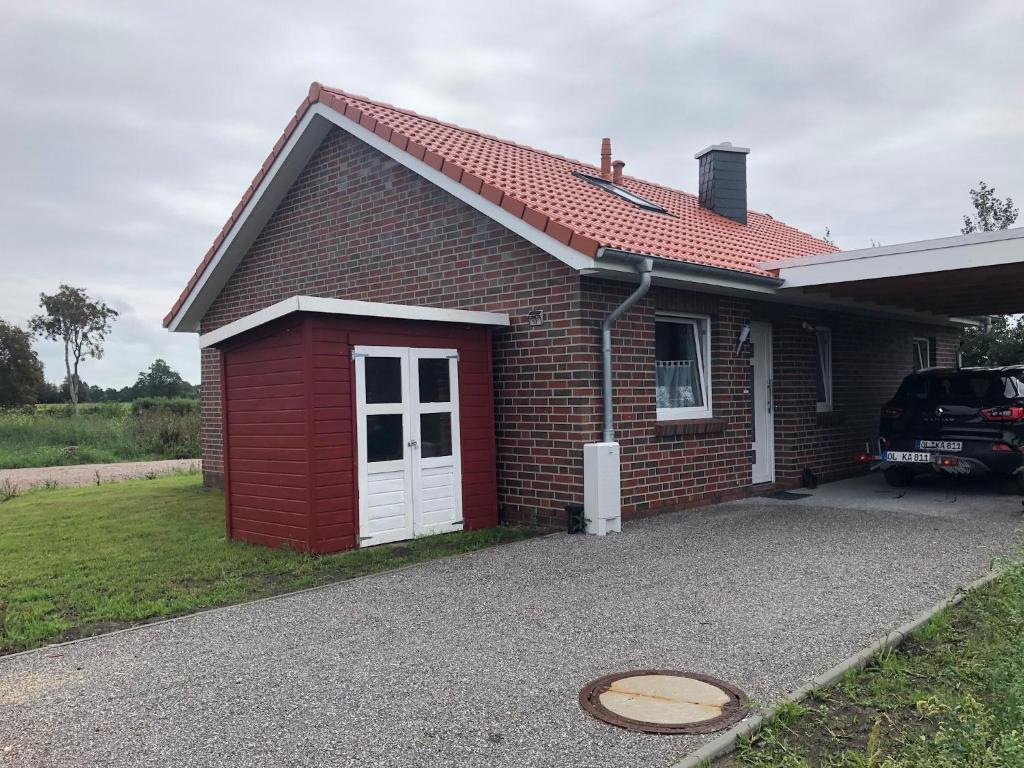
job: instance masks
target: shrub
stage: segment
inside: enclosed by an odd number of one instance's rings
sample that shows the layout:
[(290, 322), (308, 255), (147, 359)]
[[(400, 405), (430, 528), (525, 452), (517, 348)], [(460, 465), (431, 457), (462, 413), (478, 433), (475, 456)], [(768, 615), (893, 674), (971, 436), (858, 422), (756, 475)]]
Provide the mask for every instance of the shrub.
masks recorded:
[(199, 436), (199, 412), (197, 407), (189, 409), (176, 410), (177, 406), (167, 407), (148, 407), (134, 413), (128, 421), (127, 429), (129, 439), (142, 454), (159, 455), (168, 458), (192, 458), (200, 455)]
[(199, 412), (199, 400), (190, 398), (145, 397), (134, 400), (131, 404), (131, 412), (137, 415), (148, 411), (159, 410), (166, 411), (178, 415), (185, 415)]

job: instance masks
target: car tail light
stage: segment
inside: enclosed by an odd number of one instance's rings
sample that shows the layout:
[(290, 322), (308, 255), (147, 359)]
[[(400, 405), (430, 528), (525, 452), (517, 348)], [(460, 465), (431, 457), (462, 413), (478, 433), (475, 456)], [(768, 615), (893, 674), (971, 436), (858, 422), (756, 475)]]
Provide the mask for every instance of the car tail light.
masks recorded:
[(862, 463), (870, 463), (876, 460), (876, 457), (871, 454), (867, 452), (860, 452), (855, 455), (855, 461)]
[(981, 409), (980, 413), (983, 418), (988, 421), (1001, 422), (1010, 422), (1024, 420), (1024, 407), (1018, 406), (1006, 406)]
[(992, 452), (1012, 452), (1014, 448), (1004, 443), (995, 443), (992, 447)]
[(943, 467), (954, 467), (959, 465), (960, 461), (959, 459), (955, 457), (944, 456), (939, 459), (939, 465)]
[(885, 405), (881, 410), (882, 417), (889, 418), (897, 418), (901, 417), (903, 413), (903, 409), (892, 405)]

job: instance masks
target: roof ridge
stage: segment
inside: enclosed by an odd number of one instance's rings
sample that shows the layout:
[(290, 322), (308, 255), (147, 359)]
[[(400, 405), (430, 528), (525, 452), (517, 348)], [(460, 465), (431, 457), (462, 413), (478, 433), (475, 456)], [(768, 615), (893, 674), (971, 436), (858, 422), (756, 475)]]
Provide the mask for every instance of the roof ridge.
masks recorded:
[[(465, 133), (519, 148), (591, 169), (599, 175), (600, 171), (598, 166), (550, 151), (523, 144), (446, 121), (436, 117), (422, 114), (410, 109), (349, 92), (337, 87), (324, 85), (320, 83), (320, 89), (340, 96), (383, 108), (460, 131)], [(662, 183), (626, 174), (623, 179), (652, 186), (667, 191), (697, 199), (698, 194)], [(767, 217), (780, 223), (785, 223), (767, 213), (747, 208), (749, 213)]]
[(336, 87), (327, 86), (320, 84), (321, 90), (376, 106), (392, 110), (396, 112), (460, 131), (464, 133), (508, 145), (591, 169), (599, 173), (600, 169), (597, 165), (556, 153), (483, 132), (446, 121), (436, 117), (422, 114), (410, 109), (399, 107), (391, 104), (348, 92)]

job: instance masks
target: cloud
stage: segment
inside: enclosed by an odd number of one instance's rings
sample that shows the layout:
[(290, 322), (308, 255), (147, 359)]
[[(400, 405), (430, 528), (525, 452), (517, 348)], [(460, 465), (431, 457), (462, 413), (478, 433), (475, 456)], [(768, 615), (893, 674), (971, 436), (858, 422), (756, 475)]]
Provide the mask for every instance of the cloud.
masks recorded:
[[(1008, 0), (974, 4), (955, 2), (620, 2), (608, 0), (496, 3), (327, 2), (167, 3), (21, 0), (7, 4), (0, 34), (0, 270), (0, 317), (22, 323), (34, 312), (38, 293), (69, 281), (123, 309), (102, 361), (86, 363), (83, 376), (91, 383), (121, 387), (157, 357), (164, 357), (190, 379), (199, 377), (196, 338), (163, 332), (159, 323), (314, 79), (571, 157), (596, 162), (600, 137), (610, 136), (629, 173), (693, 191), (697, 180), (693, 151), (721, 139), (750, 146), (750, 206), (819, 235), (827, 225), (842, 247), (951, 235), (969, 206), (967, 190), (982, 177), (1002, 193), (1024, 198), (1024, 90), (1019, 83), (1024, 51), (1019, 41), (1024, 5)], [(49, 377), (59, 379), (60, 355), (41, 344)]]

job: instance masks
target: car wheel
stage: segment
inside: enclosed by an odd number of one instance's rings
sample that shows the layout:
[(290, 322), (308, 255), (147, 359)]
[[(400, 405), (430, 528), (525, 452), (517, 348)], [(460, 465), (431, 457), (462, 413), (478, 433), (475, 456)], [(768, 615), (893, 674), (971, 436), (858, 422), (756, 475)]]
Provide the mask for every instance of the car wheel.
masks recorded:
[(910, 485), (913, 479), (913, 473), (906, 468), (894, 467), (883, 470), (883, 475), (885, 479), (890, 486), (903, 488)]

